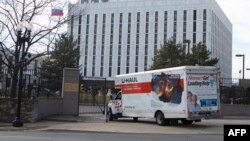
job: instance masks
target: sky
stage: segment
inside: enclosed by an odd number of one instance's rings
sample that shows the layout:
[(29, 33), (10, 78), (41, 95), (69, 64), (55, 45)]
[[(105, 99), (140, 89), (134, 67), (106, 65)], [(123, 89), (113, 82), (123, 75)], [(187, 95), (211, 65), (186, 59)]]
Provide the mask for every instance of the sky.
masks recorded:
[[(242, 74), (243, 64), (243, 57), (235, 57), (236, 54), (244, 54), (245, 56), (245, 69), (250, 67), (250, 15), (249, 17), (250, 10), (250, 0), (216, 0), (219, 5), (233, 25), (233, 43), (232, 64), (232, 77), (235, 78), (242, 78), (243, 72)], [(245, 79), (250, 79), (250, 70), (245, 70)], [(239, 72), (241, 69), (241, 75)]]

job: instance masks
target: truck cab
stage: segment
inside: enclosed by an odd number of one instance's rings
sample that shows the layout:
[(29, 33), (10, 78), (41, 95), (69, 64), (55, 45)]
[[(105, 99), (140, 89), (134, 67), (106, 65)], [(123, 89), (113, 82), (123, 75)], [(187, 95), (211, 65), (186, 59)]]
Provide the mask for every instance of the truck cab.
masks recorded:
[(112, 119), (117, 119), (118, 117), (122, 117), (122, 95), (120, 90), (117, 94), (111, 96), (111, 99), (109, 103), (108, 104), (108, 116), (110, 121), (114, 120)]

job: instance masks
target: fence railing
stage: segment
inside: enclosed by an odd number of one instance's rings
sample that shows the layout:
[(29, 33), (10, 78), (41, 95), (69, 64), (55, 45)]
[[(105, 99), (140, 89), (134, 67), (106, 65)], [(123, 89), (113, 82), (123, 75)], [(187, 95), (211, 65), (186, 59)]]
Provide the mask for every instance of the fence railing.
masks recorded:
[[(33, 72), (33, 73), (24, 74), (23, 79), (22, 97), (25, 98), (32, 98), (43, 97), (43, 96), (47, 97), (60, 95), (62, 86), (62, 78), (61, 76), (51, 75), (47, 77), (43, 77), (35, 75), (34, 75), (34, 71), (30, 71)], [(10, 76), (7, 72), (8, 71), (3, 71), (7, 73), (4, 73), (0, 74), (0, 97), (10, 97), (11, 88), (11, 84), (12, 80)], [(17, 91), (18, 89), (18, 84), (16, 89)]]

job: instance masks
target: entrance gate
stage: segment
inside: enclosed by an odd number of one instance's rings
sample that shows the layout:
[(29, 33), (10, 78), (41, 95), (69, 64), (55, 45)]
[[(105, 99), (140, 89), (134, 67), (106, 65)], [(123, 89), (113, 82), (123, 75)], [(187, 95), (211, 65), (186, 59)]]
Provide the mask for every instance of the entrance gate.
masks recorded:
[(79, 115), (84, 114), (104, 114), (105, 112), (105, 108), (107, 103), (110, 99), (108, 95), (107, 97), (107, 93), (108, 87), (113, 87), (113, 82), (111, 81), (107, 81), (106, 78), (98, 77), (83, 77), (83, 78), (80, 83), (80, 87), (79, 106)]

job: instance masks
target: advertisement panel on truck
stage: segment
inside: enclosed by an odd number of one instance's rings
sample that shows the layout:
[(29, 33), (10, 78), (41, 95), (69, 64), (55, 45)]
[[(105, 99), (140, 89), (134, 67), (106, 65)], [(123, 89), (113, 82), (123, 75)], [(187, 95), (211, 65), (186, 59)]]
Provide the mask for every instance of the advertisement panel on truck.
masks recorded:
[(188, 111), (190, 116), (194, 116), (210, 114), (215, 113), (219, 110), (218, 95), (218, 84), (217, 86), (218, 80), (216, 79), (218, 79), (216, 74), (191, 74), (187, 75), (187, 97)]

